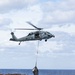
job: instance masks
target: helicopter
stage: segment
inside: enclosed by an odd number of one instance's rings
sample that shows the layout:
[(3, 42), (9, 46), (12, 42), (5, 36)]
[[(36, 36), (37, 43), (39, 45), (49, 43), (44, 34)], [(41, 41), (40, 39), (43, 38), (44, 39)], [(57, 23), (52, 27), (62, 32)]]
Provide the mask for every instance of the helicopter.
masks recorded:
[(43, 28), (39, 28), (34, 25), (30, 22), (27, 22), (27, 23), (35, 28), (36, 29), (31, 29), (19, 28), (15, 28), (15, 30), (36, 30), (38, 31), (31, 32), (26, 36), (19, 38), (17, 38), (14, 34), (14, 32), (11, 32), (12, 38), (10, 38), (10, 41), (20, 42), (19, 43), (20, 46), (21, 42), (28, 41), (40, 40), (40, 41), (44, 39), (46, 43), (46, 41), (50, 38), (55, 37), (54, 35), (47, 31), (43, 31), (42, 32)]

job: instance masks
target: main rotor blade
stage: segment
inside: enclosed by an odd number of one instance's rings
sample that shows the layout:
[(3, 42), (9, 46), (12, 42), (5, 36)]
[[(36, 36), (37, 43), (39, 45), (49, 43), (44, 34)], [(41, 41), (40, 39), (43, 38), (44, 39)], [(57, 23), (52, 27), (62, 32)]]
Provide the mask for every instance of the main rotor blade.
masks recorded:
[(39, 28), (34, 25), (30, 22), (26, 22), (31, 25), (38, 30), (42, 30), (44, 28)]
[(15, 30), (36, 30), (38, 29), (34, 29), (24, 28), (15, 28)]

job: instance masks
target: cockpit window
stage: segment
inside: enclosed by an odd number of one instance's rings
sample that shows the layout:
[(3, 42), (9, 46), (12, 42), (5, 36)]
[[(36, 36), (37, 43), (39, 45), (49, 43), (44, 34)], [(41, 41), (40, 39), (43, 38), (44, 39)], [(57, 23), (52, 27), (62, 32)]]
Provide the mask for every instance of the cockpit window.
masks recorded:
[(52, 34), (48, 32), (47, 32), (47, 34)]
[(46, 35), (50, 34), (52, 33), (47, 32), (43, 33)]
[(28, 36), (32, 35), (34, 33), (29, 33)]
[(46, 31), (44, 34), (46, 35)]
[(46, 33), (49, 34), (49, 32)]

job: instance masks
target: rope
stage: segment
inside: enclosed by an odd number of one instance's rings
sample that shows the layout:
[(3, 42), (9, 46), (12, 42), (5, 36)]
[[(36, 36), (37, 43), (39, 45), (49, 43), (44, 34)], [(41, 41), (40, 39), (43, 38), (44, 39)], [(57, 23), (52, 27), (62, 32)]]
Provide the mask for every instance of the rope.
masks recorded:
[(39, 46), (39, 39), (38, 42), (36, 52), (36, 61), (35, 66), (37, 67), (38, 56)]

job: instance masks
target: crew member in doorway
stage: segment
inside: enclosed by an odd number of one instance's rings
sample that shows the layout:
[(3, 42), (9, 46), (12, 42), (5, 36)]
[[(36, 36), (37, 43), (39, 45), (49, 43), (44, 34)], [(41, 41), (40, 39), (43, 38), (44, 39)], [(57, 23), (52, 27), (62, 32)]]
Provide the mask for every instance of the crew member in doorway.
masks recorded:
[(36, 32), (35, 34), (35, 38), (37, 39), (41, 38), (39, 36), (39, 32)]
[(38, 68), (35, 66), (32, 71), (33, 71), (33, 73), (34, 75), (38, 75)]

